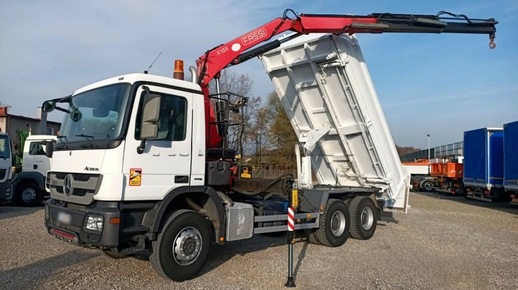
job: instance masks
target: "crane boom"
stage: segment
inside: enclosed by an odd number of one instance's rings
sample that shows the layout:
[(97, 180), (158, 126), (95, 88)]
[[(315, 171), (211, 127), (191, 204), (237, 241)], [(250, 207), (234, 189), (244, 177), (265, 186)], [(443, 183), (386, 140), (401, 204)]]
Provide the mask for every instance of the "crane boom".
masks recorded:
[(198, 58), (197, 62), (198, 74), (198, 81), (201, 86), (207, 86), (210, 81), (218, 75), (220, 71), (228, 66), (240, 63), (279, 46), (282, 41), (274, 41), (251, 51), (246, 51), (269, 40), (274, 36), (286, 31), (296, 32), (295, 36), (311, 33), (333, 33), (338, 34), (345, 33), (349, 34), (360, 33), (453, 33), (480, 34), (488, 34), (490, 39), (490, 49), (495, 47), (494, 41), (496, 30), (495, 26), (498, 22), (494, 19), (471, 19), (464, 15), (456, 15), (445, 11), (441, 11), (435, 15), (376, 13), (364, 16), (346, 15), (312, 14), (301, 14), (292, 19), (287, 16), (287, 12), (294, 12), (290, 9), (286, 9), (283, 16), (273, 20), (224, 44), (218, 46), (208, 51)]
[[(282, 17), (277, 18), (224, 44), (215, 47), (207, 51), (196, 60), (197, 70), (197, 80), (205, 96), (206, 124), (207, 128), (207, 148), (220, 148), (221, 134), (216, 128), (218, 121), (214, 113), (213, 106), (209, 99), (209, 91), (208, 87), (210, 80), (219, 78), (220, 72), (228, 66), (239, 64), (280, 46), (284, 42), (304, 34), (315, 33), (353, 34), (358, 33), (437, 33), (488, 34), (490, 39), (490, 49), (496, 48), (494, 41), (496, 30), (495, 25), (499, 23), (494, 18), (486, 19), (473, 19), (463, 15), (456, 15), (449, 12), (441, 11), (434, 15), (375, 13), (366, 16), (346, 15), (314, 14), (303, 14), (297, 15), (292, 9), (286, 9)], [(259, 44), (269, 41), (273, 37), (287, 31), (296, 32), (288, 37), (271, 41), (258, 47)], [(290, 11), (297, 17), (293, 18), (288, 17)]]

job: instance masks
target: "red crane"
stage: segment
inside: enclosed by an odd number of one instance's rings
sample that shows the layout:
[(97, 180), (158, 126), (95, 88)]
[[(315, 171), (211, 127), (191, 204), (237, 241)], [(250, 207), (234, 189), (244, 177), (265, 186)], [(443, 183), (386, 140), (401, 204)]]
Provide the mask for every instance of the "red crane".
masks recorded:
[[(487, 19), (471, 19), (464, 15), (456, 15), (445, 11), (441, 11), (435, 15), (376, 13), (364, 16), (349, 15), (303, 14), (297, 15), (292, 9), (286, 9), (282, 17), (277, 18), (224, 44), (215, 47), (207, 51), (196, 60), (198, 75), (198, 82), (205, 95), (207, 135), (207, 148), (220, 148), (222, 135), (218, 132), (216, 124), (219, 120), (215, 115), (209, 95), (208, 83), (213, 79), (218, 79), (221, 71), (227, 67), (241, 63), (268, 51), (279, 47), (281, 43), (302, 35), (312, 33), (331, 33), (340, 34), (345, 33), (349, 34), (360, 33), (437, 33), (488, 34), (490, 41), (489, 46), (492, 50), (496, 46), (494, 42), (497, 21), (493, 18)], [(259, 44), (269, 41), (273, 37), (287, 31), (292, 31), (296, 33), (291, 36), (280, 40), (274, 40), (256, 48)], [(287, 17), (290, 12), (294, 14), (295, 18)]]

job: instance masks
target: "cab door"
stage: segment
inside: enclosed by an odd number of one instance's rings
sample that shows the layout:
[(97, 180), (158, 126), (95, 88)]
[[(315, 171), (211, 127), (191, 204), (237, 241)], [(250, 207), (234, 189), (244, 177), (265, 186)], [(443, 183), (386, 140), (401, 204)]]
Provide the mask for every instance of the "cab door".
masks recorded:
[(27, 150), (23, 155), (22, 171), (27, 172), (33, 171), (38, 172), (45, 176), (48, 170), (50, 170), (50, 159), (46, 156), (45, 147), (45, 142), (42, 140), (36, 140), (34, 141), (26, 142), (26, 144), (29, 143), (29, 148), (23, 148)]
[[(146, 85), (138, 88), (135, 99), (126, 138), (123, 166), (125, 188), (123, 196), (123, 200), (160, 200), (170, 191), (175, 188), (190, 185), (192, 151), (191, 147), (192, 125), (192, 93), (159, 86)], [(148, 87), (150, 93), (161, 95), (161, 101), (158, 125), (158, 140), (146, 140), (143, 152), (139, 154), (136, 149), (141, 145), (140, 133), (140, 123), (142, 108), (142, 101), (146, 92), (143, 87)]]

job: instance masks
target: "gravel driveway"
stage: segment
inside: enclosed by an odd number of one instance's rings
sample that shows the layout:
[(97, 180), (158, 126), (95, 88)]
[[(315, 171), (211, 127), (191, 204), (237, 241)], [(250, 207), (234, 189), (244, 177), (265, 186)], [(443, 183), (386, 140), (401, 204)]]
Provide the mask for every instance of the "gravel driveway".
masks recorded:
[[(410, 201), (411, 209), (407, 215), (399, 213), (379, 223), (377, 231), (372, 240), (362, 241), (350, 239), (341, 248), (329, 248), (308, 244), (303, 240), (294, 245), (296, 281), (297, 289), (518, 289), (518, 208), (503, 204), (493, 204), (427, 193), (411, 193)], [(130, 258), (118, 260), (109, 259), (98, 251), (80, 248), (57, 240), (46, 233), (43, 223), (43, 208), (24, 208), (0, 206), (0, 289), (285, 289), (287, 270), (287, 248), (284, 238), (260, 236), (244, 241), (231, 243), (221, 247), (215, 247), (203, 272), (198, 278), (182, 283), (175, 283), (161, 278), (152, 271), (147, 261)]]

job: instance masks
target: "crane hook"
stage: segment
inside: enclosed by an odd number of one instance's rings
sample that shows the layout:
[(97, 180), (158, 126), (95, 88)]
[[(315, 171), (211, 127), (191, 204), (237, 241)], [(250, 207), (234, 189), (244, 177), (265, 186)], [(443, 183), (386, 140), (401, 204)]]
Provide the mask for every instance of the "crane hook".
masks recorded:
[(495, 34), (494, 36), (494, 34), (490, 36), (490, 41), (489, 45), (490, 49), (494, 49), (496, 47), (496, 43), (494, 43)]

